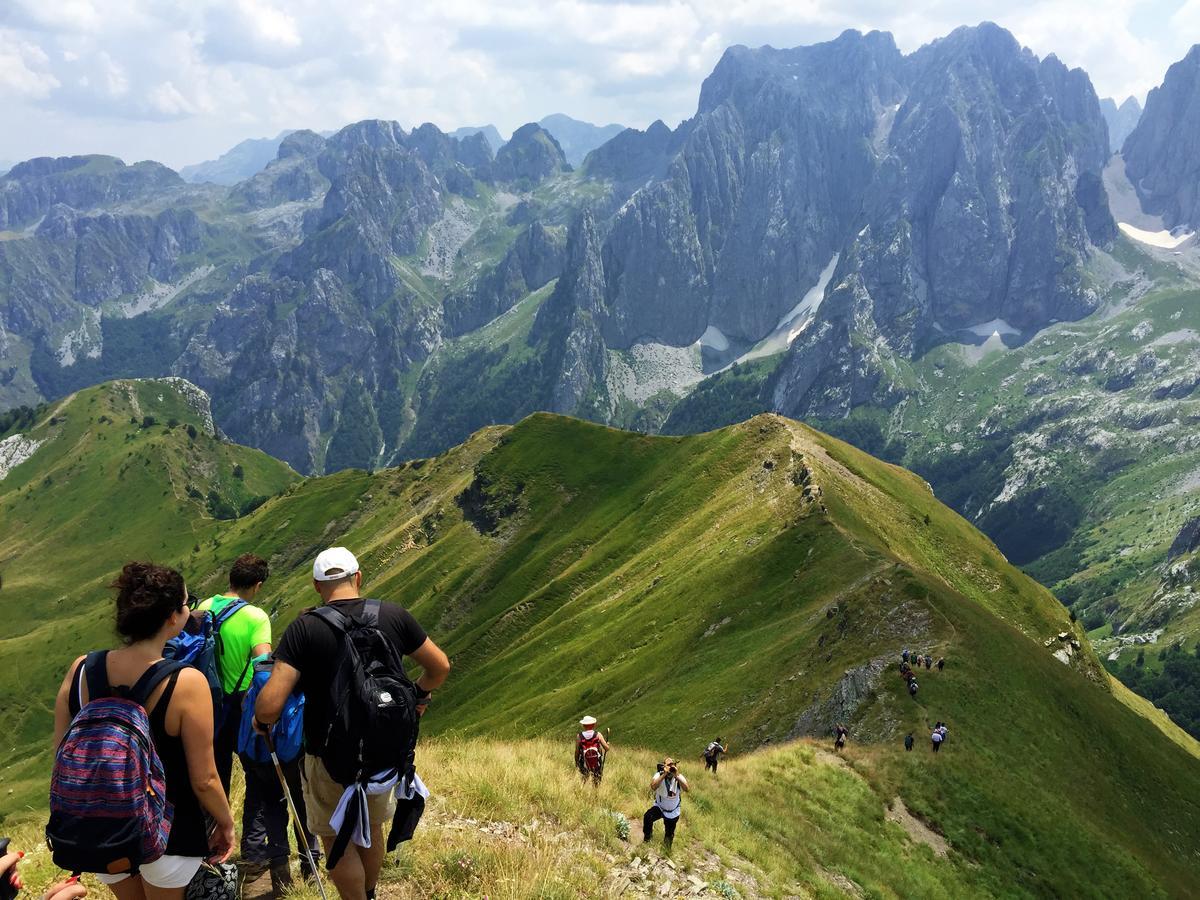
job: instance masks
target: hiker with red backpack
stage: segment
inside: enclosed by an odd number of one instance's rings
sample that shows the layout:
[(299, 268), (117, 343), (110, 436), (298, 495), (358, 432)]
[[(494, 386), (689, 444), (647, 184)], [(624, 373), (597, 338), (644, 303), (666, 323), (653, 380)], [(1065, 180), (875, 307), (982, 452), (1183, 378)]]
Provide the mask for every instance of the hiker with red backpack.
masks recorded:
[(56, 865), (70, 872), (93, 872), (122, 900), (178, 900), (204, 862), (225, 862), (235, 843), (234, 820), (213, 759), (213, 697), (204, 674), (178, 661), (163, 659), (165, 643), (179, 634), (189, 618), (188, 595), (180, 573), (148, 562), (126, 564), (116, 582), (116, 629), (125, 642), (119, 649), (92, 652), (75, 660), (59, 688), (55, 706), (56, 756), (50, 784), (50, 819), (45, 833)]
[[(279, 720), (288, 698), (297, 689), (305, 695), (304, 730), (306, 749), (303, 792), (309, 829), (321, 839), (327, 856), (326, 868), (344, 900), (372, 900), (385, 853), (412, 836), (428, 793), (415, 771), (415, 751), (420, 719), (430, 703), (432, 691), (442, 685), (450, 670), (449, 660), (404, 607), (361, 596), (362, 576), (357, 558), (343, 546), (322, 550), (313, 564), (313, 586), (323, 603), (299, 616), (287, 627), (276, 650), (274, 667), (255, 704), (256, 728), (264, 733)], [(401, 655), (409, 656), (423, 670), (414, 684), (405, 673)], [(385, 847), (381, 826), (390, 819), (392, 827)]]
[(595, 787), (602, 781), (605, 758), (611, 747), (598, 729), (597, 718), (586, 714), (580, 721), (581, 731), (577, 734), (575, 746), (575, 764), (584, 782), (590, 779)]

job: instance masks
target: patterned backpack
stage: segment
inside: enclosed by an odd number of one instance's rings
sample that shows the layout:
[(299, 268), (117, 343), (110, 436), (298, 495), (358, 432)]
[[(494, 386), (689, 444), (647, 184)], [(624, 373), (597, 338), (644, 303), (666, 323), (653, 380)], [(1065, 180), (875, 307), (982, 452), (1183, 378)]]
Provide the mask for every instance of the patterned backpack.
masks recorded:
[[(75, 873), (86, 872), (113, 874), (136, 873), (141, 865), (156, 860), (166, 851), (173, 809), (166, 799), (165, 770), (155, 750), (145, 703), (157, 686), (185, 666), (181, 662), (162, 660), (149, 667), (132, 688), (111, 688), (106, 671), (107, 650), (90, 653), (75, 673), (71, 693), (72, 720), (57, 751), (50, 784), (50, 818), (45, 832), (56, 867)], [(82, 679), (87, 678), (89, 702), (80, 708)]]

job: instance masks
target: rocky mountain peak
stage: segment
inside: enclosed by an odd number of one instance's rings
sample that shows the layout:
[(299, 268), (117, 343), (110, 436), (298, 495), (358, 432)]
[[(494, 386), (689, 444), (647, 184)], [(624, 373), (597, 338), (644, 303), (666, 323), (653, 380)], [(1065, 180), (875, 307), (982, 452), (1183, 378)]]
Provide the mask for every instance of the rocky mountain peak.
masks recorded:
[(493, 166), (494, 177), (499, 181), (523, 183), (528, 186), (534, 185), (557, 173), (570, 170), (561, 146), (551, 134), (536, 123), (528, 123), (515, 131), (509, 141), (497, 152)]
[(157, 162), (145, 161), (129, 165), (112, 156), (90, 155), (53, 158), (41, 157), (18, 163), (0, 181), (0, 230), (22, 227), (36, 221), (54, 204), (63, 203), (79, 211), (153, 195), (157, 196), (183, 185), (184, 181), (176, 172)]
[(1161, 216), (1169, 228), (1181, 225), (1200, 228), (1200, 44), (1196, 44), (1184, 58), (1169, 67), (1162, 85), (1151, 90), (1138, 124), (1126, 140), (1123, 149), (1126, 173), (1137, 192), (1146, 212)]
[(288, 134), (280, 143), (276, 159), (287, 159), (293, 157), (314, 157), (324, 148), (325, 138), (311, 130), (303, 129)]

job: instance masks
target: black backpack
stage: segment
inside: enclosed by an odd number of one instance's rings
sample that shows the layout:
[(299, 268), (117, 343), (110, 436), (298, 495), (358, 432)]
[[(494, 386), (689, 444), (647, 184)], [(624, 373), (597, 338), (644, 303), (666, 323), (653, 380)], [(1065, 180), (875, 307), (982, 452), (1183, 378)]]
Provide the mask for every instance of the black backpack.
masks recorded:
[(337, 632), (340, 646), (339, 657), (330, 689), (330, 720), (322, 746), (310, 750), (322, 760), (331, 778), (344, 786), (367, 782), (373, 775), (395, 768), (402, 777), (413, 772), (420, 718), (417, 709), (417, 688), (404, 672), (401, 655), (379, 628), (380, 601), (367, 599), (358, 617), (348, 616), (335, 605), (321, 606), (311, 612)]

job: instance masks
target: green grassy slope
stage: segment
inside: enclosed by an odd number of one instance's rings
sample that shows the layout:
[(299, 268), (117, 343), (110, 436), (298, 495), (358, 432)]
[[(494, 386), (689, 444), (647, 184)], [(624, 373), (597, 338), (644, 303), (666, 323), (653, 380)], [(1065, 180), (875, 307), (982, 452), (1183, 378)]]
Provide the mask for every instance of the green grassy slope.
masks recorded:
[[(276, 574), (267, 585), (282, 622), (314, 599), (307, 568), (322, 545), (344, 543), (360, 554), (370, 593), (407, 603), (456, 663), (429, 719), (431, 785), (457, 780), (436, 765), (445, 743), (475, 737), (570, 736), (582, 711), (600, 715), (615, 743), (693, 759), (718, 732), (742, 750), (807, 734), (825, 734), (836, 719), (848, 720), (857, 746), (854, 787), (807, 767), (802, 749), (764, 755), (746, 783), (695, 801), (713, 821), (712, 840), (772, 866), (771, 884), (818, 883), (817, 866), (842, 871), (879, 896), (963, 892), (979, 895), (1186, 895), (1200, 868), (1200, 765), (1191, 742), (1137, 713), (1113, 692), (1085, 639), (1066, 666), (1052, 655), (1062, 631), (1080, 638), (1054, 597), (1006, 562), (986, 538), (935, 500), (921, 479), (796, 423), (767, 415), (714, 433), (679, 439), (638, 435), (539, 414), (511, 428), (488, 429), (443, 455), (370, 475), (352, 471), (296, 483), (252, 514), (212, 529), (173, 558), (204, 591), (220, 588), (227, 561), (248, 548), (269, 556)], [(899, 843), (868, 851), (889, 829), (878, 820), (896, 797), (949, 841), (950, 855), (906, 874)], [(908, 697), (895, 667), (903, 646), (947, 656), (947, 669), (923, 674), (917, 700)], [(899, 739), (911, 729), (923, 748), (930, 721), (949, 721), (952, 741), (943, 754), (904, 754)], [(29, 602), (54, 602), (34, 589)]]
[(206, 417), (171, 380), (117, 382), (81, 392), (45, 409), (36, 425), (21, 434), (41, 443), (30, 458), (0, 479), (0, 618), (5, 623), (0, 638), (0, 731), (9, 737), (0, 802), (5, 811), (33, 803), (43, 804), (53, 693), (68, 662), (85, 649), (109, 645), (113, 640), (108, 585), (126, 559), (143, 558), (173, 562), (223, 526), (207, 512), (210, 491), (232, 506), (278, 492), (297, 477), (288, 467), (260, 452), (218, 440), (205, 431)]

